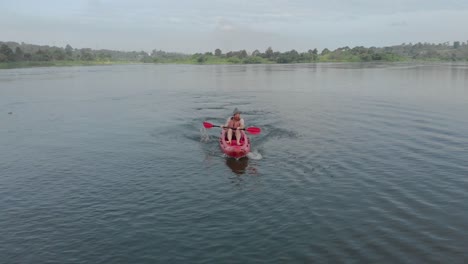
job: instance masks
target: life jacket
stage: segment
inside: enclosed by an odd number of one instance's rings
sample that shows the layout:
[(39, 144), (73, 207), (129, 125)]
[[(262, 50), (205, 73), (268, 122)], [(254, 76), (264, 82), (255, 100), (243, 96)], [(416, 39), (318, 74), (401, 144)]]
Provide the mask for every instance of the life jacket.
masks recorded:
[(229, 123), (228, 122), (228, 127), (235, 128), (240, 127), (241, 125), (241, 119), (238, 120), (238, 121), (233, 118), (235, 117), (231, 117)]

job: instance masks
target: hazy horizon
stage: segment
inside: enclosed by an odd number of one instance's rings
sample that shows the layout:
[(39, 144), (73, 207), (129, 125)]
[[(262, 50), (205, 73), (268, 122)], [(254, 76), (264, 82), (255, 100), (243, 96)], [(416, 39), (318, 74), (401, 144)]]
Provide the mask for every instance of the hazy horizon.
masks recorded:
[(468, 1), (424, 1), (418, 0), (409, 2), (401, 0), (382, 3), (367, 0), (353, 1), (334, 0), (325, 2), (311, 1), (257, 1), (253, 3), (244, 0), (240, 1), (180, 1), (176, 2), (140, 0), (136, 1), (117, 1), (95, 0), (62, 2), (49, 0), (38, 2), (27, 0), (19, 0), (12, 2), (2, 2), (0, 6), (4, 11), (0, 21), (4, 26), (0, 35), (0, 41), (11, 41), (64, 47), (67, 43), (76, 48), (106, 49), (128, 51), (150, 51), (155, 49), (173, 52), (191, 53), (213, 51), (218, 47), (223, 51), (231, 51), (244, 49), (251, 52), (256, 49), (263, 51), (270, 46), (275, 50), (284, 51), (294, 49), (301, 51), (316, 48), (320, 50), (325, 48), (334, 49), (345, 46), (374, 46), (378, 47), (421, 42), (437, 43), (459, 41), (465, 42), (468, 38), (468, 28), (461, 26), (468, 24)]

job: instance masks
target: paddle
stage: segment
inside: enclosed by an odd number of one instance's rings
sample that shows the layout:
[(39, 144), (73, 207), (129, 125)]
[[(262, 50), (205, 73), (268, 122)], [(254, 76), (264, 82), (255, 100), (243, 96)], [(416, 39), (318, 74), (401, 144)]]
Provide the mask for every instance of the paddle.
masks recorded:
[[(261, 129), (257, 127), (246, 127), (248, 128), (243, 128), (240, 130), (244, 130), (250, 133), (251, 134), (257, 134), (261, 133)], [(222, 126), (216, 125), (214, 125), (210, 123), (205, 121), (203, 124), (204, 127), (209, 129), (215, 127), (220, 127)], [(230, 128), (234, 130), (237, 128)], [(227, 128), (226, 126), (225, 128)]]

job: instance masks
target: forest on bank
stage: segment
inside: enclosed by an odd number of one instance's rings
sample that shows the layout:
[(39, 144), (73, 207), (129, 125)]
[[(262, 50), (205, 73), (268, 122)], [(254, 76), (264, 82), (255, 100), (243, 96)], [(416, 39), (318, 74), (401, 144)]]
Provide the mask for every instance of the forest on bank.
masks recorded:
[(263, 51), (255, 50), (251, 52), (244, 50), (224, 52), (218, 48), (212, 52), (189, 54), (170, 52), (155, 49), (150, 53), (143, 51), (121, 51), (102, 49), (96, 50), (88, 48), (82, 48), (78, 49), (68, 45), (61, 47), (12, 42), (0, 42), (0, 68), (39, 66), (49, 66), (93, 64), (136, 63), (169, 63), (192, 64), (236, 64), (301, 63), (328, 62), (360, 62), (383, 61), (389, 62), (418, 60), (429, 61), (468, 61), (468, 42), (453, 41), (453, 43), (447, 42), (437, 44), (429, 43), (406, 43), (385, 47), (368, 47), (358, 46), (351, 48), (347, 46), (338, 48), (334, 50), (324, 49), (319, 52), (316, 48), (303, 52), (292, 50), (283, 52), (275, 51), (270, 47)]

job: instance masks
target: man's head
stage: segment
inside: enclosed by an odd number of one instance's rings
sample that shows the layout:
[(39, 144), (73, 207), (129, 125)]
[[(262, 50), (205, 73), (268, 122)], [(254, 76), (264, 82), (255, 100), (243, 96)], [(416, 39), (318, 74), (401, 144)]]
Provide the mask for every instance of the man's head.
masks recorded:
[(234, 119), (239, 120), (240, 120), (240, 117), (241, 111), (239, 111), (236, 107), (233, 112), (233, 115)]

